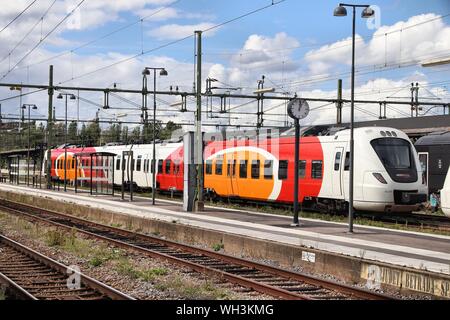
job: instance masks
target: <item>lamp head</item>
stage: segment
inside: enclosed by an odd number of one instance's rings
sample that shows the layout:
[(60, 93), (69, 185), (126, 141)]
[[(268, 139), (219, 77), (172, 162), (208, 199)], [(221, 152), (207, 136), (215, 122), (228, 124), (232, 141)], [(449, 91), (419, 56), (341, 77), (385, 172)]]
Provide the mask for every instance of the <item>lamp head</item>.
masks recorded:
[(168, 72), (163, 68), (160, 72), (160, 76), (167, 76), (168, 74)]
[(24, 105), (26, 104), (22, 105), (22, 109), (26, 109), (26, 105)]
[(32, 109), (35, 110), (37, 110), (38, 109), (36, 105), (33, 105)]
[(60, 92), (57, 97), (57, 99), (63, 99), (63, 96)]
[(146, 68), (142, 71), (142, 75), (150, 75), (150, 70), (147, 68)]
[(368, 7), (367, 7), (362, 11), (361, 16), (363, 18), (368, 18), (373, 16), (374, 14), (374, 10), (372, 8)]
[(73, 94), (70, 95), (70, 100), (76, 100), (76, 96)]
[(347, 16), (347, 11), (345, 7), (341, 5), (339, 5), (339, 6), (335, 8), (334, 12), (334, 16)]

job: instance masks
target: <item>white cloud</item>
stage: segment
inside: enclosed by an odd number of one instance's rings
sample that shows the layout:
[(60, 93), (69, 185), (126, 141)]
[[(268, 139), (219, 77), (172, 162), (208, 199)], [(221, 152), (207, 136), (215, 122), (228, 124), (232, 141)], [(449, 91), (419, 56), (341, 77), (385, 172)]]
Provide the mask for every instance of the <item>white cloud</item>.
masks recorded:
[[(380, 27), (373, 35), (371, 39), (367, 42), (358, 35), (356, 35), (356, 63), (360, 65), (395, 65), (409, 63), (420, 62), (435, 56), (440, 56), (447, 55), (450, 50), (450, 27), (446, 25), (437, 15), (431, 13), (414, 16), (405, 21), (400, 21), (392, 25)], [(344, 63), (351, 64), (351, 38), (348, 38), (322, 47), (316, 50), (312, 50), (305, 54), (305, 61), (311, 64), (312, 73), (321, 62), (324, 67), (330, 69), (337, 65)], [(433, 19), (437, 19), (431, 22), (423, 23)], [(321, 68), (320, 72), (325, 71)], [(419, 24), (416, 28), (413, 26)], [(400, 32), (395, 32), (399, 30), (403, 30)]]
[[(160, 40), (174, 40), (182, 38), (194, 34), (194, 31), (198, 30), (203, 31), (210, 28), (215, 25), (212, 23), (205, 22), (203, 23), (187, 25), (189, 24), (182, 25), (178, 24), (172, 24), (164, 25), (160, 27), (153, 29), (148, 32), (149, 35), (156, 38)], [(213, 36), (218, 29), (214, 29), (209, 31), (203, 35), (204, 37)]]

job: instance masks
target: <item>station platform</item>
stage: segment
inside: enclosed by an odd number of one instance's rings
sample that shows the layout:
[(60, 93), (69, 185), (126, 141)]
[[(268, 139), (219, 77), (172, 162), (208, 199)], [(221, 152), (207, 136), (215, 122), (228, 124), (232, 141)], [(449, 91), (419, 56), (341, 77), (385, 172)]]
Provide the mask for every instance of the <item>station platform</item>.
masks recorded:
[(356, 258), (367, 261), (375, 261), (381, 263), (441, 274), (447, 277), (450, 273), (450, 237), (416, 232), (400, 231), (376, 227), (354, 225), (354, 233), (348, 234), (348, 224), (300, 218), (301, 227), (291, 227), (292, 217), (249, 211), (206, 206), (205, 211), (198, 213), (188, 213), (182, 211), (182, 204), (178, 201), (156, 199), (156, 205), (151, 205), (151, 199), (135, 196), (132, 203), (128, 199), (122, 200), (120, 195), (110, 196), (94, 196), (84, 193), (75, 194), (73, 190), (63, 191), (53, 191), (6, 184), (0, 184), (0, 191), (56, 200), (127, 215), (178, 224), (177, 226), (189, 226), (226, 234), (243, 235), (250, 238), (327, 252)]

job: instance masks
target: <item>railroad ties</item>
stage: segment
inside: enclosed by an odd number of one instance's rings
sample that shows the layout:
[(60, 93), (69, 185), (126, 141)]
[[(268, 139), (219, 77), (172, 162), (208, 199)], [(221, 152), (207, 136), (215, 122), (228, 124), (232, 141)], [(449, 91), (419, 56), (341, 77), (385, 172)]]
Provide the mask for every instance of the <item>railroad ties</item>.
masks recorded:
[(18, 298), (22, 299), (39, 300), (109, 300), (114, 299), (129, 300), (134, 299), (92, 279), (80, 274), (80, 283), (73, 286), (69, 283), (67, 271), (70, 269), (47, 257), (29, 248), (3, 236), (0, 236), (0, 283), (4, 284), (11, 293)]
[(108, 242), (128, 250), (133, 249), (152, 257), (166, 260), (172, 263), (180, 265), (201, 273), (213, 275), (225, 281), (281, 299), (325, 300), (370, 299), (392, 299), (392, 297), (363, 289), (349, 286), (299, 273), (282, 269), (217, 252), (162, 239), (152, 236), (133, 232), (100, 224), (73, 216), (5, 200), (0, 200), (0, 207), (2, 211), (51, 224), (69, 230), (71, 229)]

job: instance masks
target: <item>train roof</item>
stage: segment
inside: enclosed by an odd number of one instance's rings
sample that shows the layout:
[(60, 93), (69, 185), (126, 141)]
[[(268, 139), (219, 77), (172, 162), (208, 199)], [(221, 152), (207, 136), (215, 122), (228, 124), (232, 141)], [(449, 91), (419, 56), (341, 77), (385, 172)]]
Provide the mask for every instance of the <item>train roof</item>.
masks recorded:
[(442, 131), (440, 132), (435, 132), (420, 138), (416, 141), (415, 145), (418, 146), (435, 145), (450, 144), (450, 131)]

